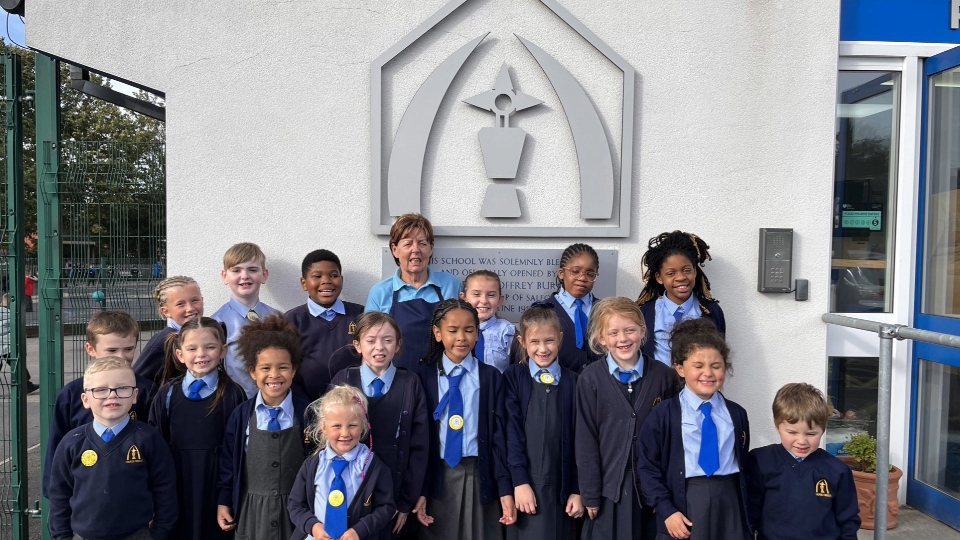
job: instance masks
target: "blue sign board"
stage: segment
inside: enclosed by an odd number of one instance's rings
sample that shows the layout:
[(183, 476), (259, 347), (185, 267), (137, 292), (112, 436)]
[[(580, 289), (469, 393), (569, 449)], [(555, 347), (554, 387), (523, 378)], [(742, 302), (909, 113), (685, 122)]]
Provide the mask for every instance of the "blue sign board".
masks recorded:
[(960, 6), (955, 0), (842, 0), (840, 16), (840, 41), (874, 41), (936, 43), (960, 43), (960, 29), (951, 29), (952, 21), (960, 20), (960, 12), (954, 13)]

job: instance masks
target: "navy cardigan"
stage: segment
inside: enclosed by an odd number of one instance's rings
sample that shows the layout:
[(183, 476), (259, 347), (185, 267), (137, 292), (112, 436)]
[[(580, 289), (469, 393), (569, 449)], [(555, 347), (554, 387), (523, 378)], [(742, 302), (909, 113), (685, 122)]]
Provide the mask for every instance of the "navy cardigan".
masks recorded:
[[(413, 372), (398, 368), (390, 391), (403, 392), (402, 408), (397, 417), (396, 425), (387, 428), (397, 432), (396, 441), (398, 470), (394, 487), (394, 501), (398, 511), (405, 513), (411, 512), (423, 490), (424, 479), (426, 472), (429, 447), (429, 420), (433, 411), (428, 411), (420, 378)], [(357, 388), (361, 387), (359, 368), (350, 368), (342, 370), (334, 376), (331, 385), (344, 384), (351, 384)], [(388, 436), (376, 440), (389, 441)], [(398, 385), (402, 380), (403, 386)]]
[[(478, 420), (478, 452), (480, 487), (480, 503), (486, 504), (496, 501), (500, 497), (514, 494), (506, 459), (506, 444), (504, 415), (503, 411), (504, 403), (502, 376), (496, 368), (478, 361), (480, 381)], [(418, 372), (426, 395), (427, 411), (430, 416), (430, 442), (427, 473), (427, 477), (424, 484), (423, 495), (434, 499), (442, 495), (442, 482), (441, 467), (446, 466), (440, 455), (439, 420), (434, 420), (432, 415), (439, 403), (438, 370), (436, 363), (441, 361), (439, 354), (432, 365), (422, 365)]]
[[(655, 307), (656, 299), (639, 306), (644, 319), (646, 328), (646, 339), (641, 351), (647, 356), (651, 358), (655, 358)], [(718, 302), (714, 301), (706, 301), (700, 300), (702, 317), (714, 323), (721, 335), (725, 337), (726, 331), (725, 318), (722, 310)], [(703, 308), (709, 309), (709, 313), (703, 310)]]
[[(396, 512), (393, 497), (393, 488), (390, 469), (378, 458), (373, 455), (357, 491), (347, 510), (347, 519), (348, 527), (353, 529), (361, 540), (372, 538), (387, 540), (391, 538), (391, 520)], [(315, 479), (319, 463), (319, 454), (313, 454), (303, 463), (298, 473), (288, 500), (288, 515), (296, 528), (290, 540), (299, 540), (312, 533), (313, 526), (320, 522), (314, 507), (316, 494)]]
[[(685, 460), (681, 426), (682, 420), (680, 399), (679, 394), (653, 410), (641, 430), (639, 442), (639, 473), (643, 497), (647, 505), (655, 508), (658, 531), (668, 535), (664, 521), (677, 511), (687, 515)], [(741, 511), (744, 529), (753, 538), (753, 530), (748, 519), (746, 504), (748, 498), (744, 468), (750, 441), (748, 417), (743, 407), (723, 397), (733, 423), (734, 451), (736, 461), (741, 471), (739, 475)]]
[[(526, 415), (534, 383), (527, 364), (515, 364), (508, 366), (503, 375), (505, 390), (505, 405), (507, 432), (507, 461), (514, 487), (530, 483), (525, 430)], [(570, 494), (579, 494), (577, 466), (574, 456), (574, 430), (576, 418), (576, 400), (577, 374), (561, 366), (560, 386), (561, 392), (561, 457), (562, 465), (560, 493), (561, 503), (565, 504)]]
[[(227, 423), (220, 459), (220, 472), (218, 486), (218, 504), (230, 507), (235, 517), (238, 509), (243, 483), (243, 471), (246, 454), (246, 433), (256, 399), (256, 395), (233, 410)], [(305, 412), (309, 404), (306, 400), (294, 394), (293, 399), (294, 414), (297, 416), (301, 430), (306, 430), (310, 420)], [(305, 457), (313, 450), (314, 444), (304, 436), (303, 443)]]

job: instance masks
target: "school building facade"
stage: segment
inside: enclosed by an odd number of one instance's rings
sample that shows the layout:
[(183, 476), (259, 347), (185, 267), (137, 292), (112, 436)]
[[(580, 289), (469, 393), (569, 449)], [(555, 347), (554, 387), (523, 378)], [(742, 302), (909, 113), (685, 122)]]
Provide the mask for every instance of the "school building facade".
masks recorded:
[[(601, 263), (599, 288), (635, 298), (642, 287), (640, 262), (650, 236), (676, 229), (694, 232), (709, 242), (714, 259), (704, 267), (725, 312), (735, 371), (725, 391), (750, 413), (755, 446), (777, 441), (769, 408), (775, 391), (786, 382), (806, 381), (826, 390), (843, 418), (830, 425), (829, 444), (853, 429), (875, 430), (878, 338), (864, 332), (825, 326), (819, 316), (829, 311), (960, 335), (959, 176), (960, 165), (960, 55), (951, 50), (960, 40), (960, 6), (954, 0), (890, 0), (826, 2), (628, 2), (617, 0), (236, 1), (26, 1), (26, 45), (57, 58), (166, 95), (169, 273), (196, 276), (209, 306), (221, 305), (228, 295), (219, 278), (220, 254), (236, 241), (256, 241), (269, 256), (264, 301), (286, 310), (304, 301), (298, 282), (301, 256), (318, 246), (334, 250), (344, 263), (344, 298), (359, 303), (393, 263), (382, 255), (393, 215), (419, 210), (437, 227), (437, 256), (452, 265), (502, 264), (511, 272), (544, 272), (539, 283), (550, 282), (550, 264), (530, 264), (529, 250), (556, 250), (578, 240), (615, 254)], [(895, 344), (891, 461), (905, 470), (901, 498), (943, 521), (960, 512), (960, 353), (902, 342)], [(762, 261), (757, 239), (761, 228), (793, 229), (776, 260)], [(758, 290), (760, 276), (775, 276), (781, 290), (793, 290), (793, 279), (809, 280), (809, 299)], [(520, 284), (514, 302), (528, 300)]]

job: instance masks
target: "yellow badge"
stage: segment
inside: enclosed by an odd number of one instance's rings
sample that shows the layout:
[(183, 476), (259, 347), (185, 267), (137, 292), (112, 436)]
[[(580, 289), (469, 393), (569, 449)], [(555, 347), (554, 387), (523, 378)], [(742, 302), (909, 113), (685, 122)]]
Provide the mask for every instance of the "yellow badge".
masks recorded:
[(829, 489), (828, 482), (824, 479), (820, 479), (816, 484), (815, 491), (815, 495), (819, 497), (825, 497), (830, 498), (831, 496)]
[(357, 329), (357, 325), (355, 322), (351, 322), (349, 326), (348, 327), (348, 333), (349, 335), (353, 335), (356, 333)]
[(552, 385), (555, 380), (555, 379), (550, 373), (546, 372), (541, 374), (539, 378), (540, 382), (546, 385)]
[(368, 507), (370, 507), (372, 503), (372, 493), (365, 502), (363, 506)]
[(328, 497), (328, 502), (331, 506), (336, 507), (340, 507), (344, 502), (345, 498), (343, 493), (339, 490), (333, 490)]
[(84, 466), (91, 467), (95, 465), (98, 460), (98, 456), (96, 452), (92, 450), (87, 450), (82, 453), (81, 458), (81, 462)]
[(449, 427), (454, 430), (458, 431), (462, 429), (464, 425), (464, 420), (462, 416), (458, 415), (453, 415), (449, 420)]

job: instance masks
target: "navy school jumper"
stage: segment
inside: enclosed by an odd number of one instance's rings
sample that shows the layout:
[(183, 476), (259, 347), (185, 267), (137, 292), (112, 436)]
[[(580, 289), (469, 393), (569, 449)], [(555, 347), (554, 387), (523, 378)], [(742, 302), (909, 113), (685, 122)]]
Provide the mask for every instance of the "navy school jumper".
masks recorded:
[[(507, 461), (514, 487), (530, 483), (525, 429), (526, 417), (534, 382), (527, 365), (523, 364), (509, 365), (503, 374), (505, 390), (505, 406), (507, 430)], [(565, 504), (571, 494), (579, 494), (579, 487), (576, 461), (574, 457), (574, 429), (576, 418), (576, 404), (577, 374), (561, 366), (560, 383), (558, 387), (561, 391), (561, 415), (560, 419), (562, 436), (560, 441), (562, 467), (560, 492), (561, 504)]]
[[(655, 358), (655, 321), (656, 313), (655, 305), (657, 298), (640, 306), (640, 310), (644, 318), (646, 329), (646, 339), (642, 349), (643, 354), (651, 358)], [(726, 331), (725, 318), (722, 310), (718, 302), (714, 301), (701, 301), (701, 312), (704, 307), (710, 311), (709, 313), (702, 311), (702, 318), (709, 320), (714, 323), (721, 335), (725, 337)]]
[[(80, 396), (84, 392), (82, 376), (65, 385), (58, 394), (55, 401), (53, 418), (51, 420), (42, 481), (42, 492), (45, 497), (48, 493), (53, 459), (57, 447), (66, 434), (73, 429), (93, 421), (92, 412), (84, 407)], [(132, 419), (147, 423), (152, 400), (155, 394), (156, 388), (152, 380), (137, 375), (135, 379), (138, 391), (137, 402), (132, 406), (129, 414)]]
[[(668, 534), (664, 520), (678, 511), (687, 516), (685, 456), (682, 435), (681, 399), (677, 396), (665, 402), (654, 410), (642, 427), (639, 442), (639, 473), (644, 501), (656, 510), (657, 525), (659, 533)], [(738, 404), (723, 397), (733, 422), (734, 452), (736, 461), (740, 469), (739, 479), (741, 498), (741, 513), (744, 529), (752, 539), (753, 535), (746, 507), (747, 499), (746, 476), (743, 472), (750, 441), (749, 424), (746, 411)]]
[[(391, 470), (375, 455), (371, 455), (371, 460), (355, 495), (347, 509), (347, 527), (355, 530), (358, 537), (365, 540), (370, 539), (389, 540), (391, 536), (392, 519), (396, 512), (393, 497), (393, 485), (391, 481)], [(319, 454), (314, 454), (305, 461), (299, 470), (288, 501), (288, 514), (296, 529), (291, 540), (298, 540), (312, 534), (313, 525), (321, 522), (316, 515), (325, 515), (325, 508), (319, 513), (315, 507), (316, 488), (315, 479), (319, 463)]]
[(176, 478), (173, 459), (168, 446), (156, 429), (142, 422), (130, 422), (109, 442), (104, 442), (89, 423), (71, 430), (63, 439), (55, 454), (50, 489), (50, 504), (49, 527), (51, 535), (55, 540), (72, 540), (75, 536), (108, 540), (122, 540), (153, 523), (152, 539), (165, 540), (172, 534), (178, 513)]
[(345, 345), (352, 344), (354, 337), (349, 331), (353, 321), (365, 311), (362, 305), (343, 301), (345, 315), (338, 314), (330, 321), (312, 315), (305, 303), (286, 312), (283, 316), (300, 332), (302, 348), (302, 361), (295, 376), (293, 386), (294, 392), (310, 401), (314, 401), (326, 392), (331, 379), (340, 369), (330, 369), (331, 355)]
[[(379, 454), (383, 445), (395, 441), (394, 447), (390, 450), (396, 454), (397, 469), (393, 474), (394, 501), (398, 512), (410, 513), (423, 491), (424, 479), (426, 474), (429, 448), (429, 429), (432, 410), (428, 411), (421, 382), (417, 374), (398, 367), (393, 384), (385, 398), (396, 392), (402, 392), (402, 405), (395, 413), (397, 422), (387, 426), (371, 426), (374, 433), (374, 452)], [(342, 369), (333, 379), (331, 385), (348, 384), (359, 389), (362, 383), (359, 368)], [(370, 421), (374, 421), (373, 407), (371, 402)], [(382, 437), (378, 434), (385, 429), (389, 433)]]
[[(597, 362), (587, 367), (579, 377), (577, 392), (576, 456), (578, 467), (580, 494), (585, 507), (598, 508), (602, 497), (619, 503), (623, 481), (636, 481), (637, 459), (635, 450), (642, 426), (668, 400), (677, 395), (676, 373), (662, 363), (645, 357), (639, 394), (632, 406), (621, 390), (621, 383), (610, 374), (606, 361)], [(629, 459), (635, 460), (630, 465), (634, 478), (625, 478)]]
[(170, 334), (177, 332), (173, 327), (166, 326), (152, 337), (144, 347), (133, 367), (136, 374), (154, 382), (155, 386), (160, 386), (160, 381), (164, 363), (165, 355), (165, 341)]
[[(234, 517), (237, 518), (243, 483), (244, 462), (246, 457), (245, 439), (250, 417), (256, 401), (256, 395), (235, 409), (228, 420), (220, 460), (220, 472), (218, 486), (219, 493), (218, 504), (230, 507)], [(300, 425), (300, 430), (305, 430), (309, 424), (310, 420), (306, 414), (306, 410), (309, 404), (306, 400), (294, 394), (293, 399), (294, 413)], [(308, 455), (314, 448), (314, 444), (304, 436), (303, 440), (304, 456)]]
[(745, 466), (749, 496), (749, 517), (760, 540), (789, 539), (798, 538), (807, 539), (820, 538), (855, 540), (861, 524), (856, 490), (850, 466), (821, 449), (817, 449), (800, 463), (781, 444), (777, 443), (750, 451)]
[[(584, 339), (582, 348), (578, 348), (576, 344), (576, 333), (575, 324), (556, 297), (557, 293), (553, 293), (547, 301), (553, 304), (553, 308), (560, 322), (563, 335), (558, 359), (561, 366), (579, 374), (585, 366), (603, 357), (591, 351), (589, 347), (589, 341), (586, 335), (587, 329), (584, 329)], [(519, 344), (519, 334), (515, 338), (511, 347), (510, 359), (512, 364), (518, 363), (527, 357), (526, 353)], [(601, 299), (594, 296), (594, 305)]]
[[(478, 419), (478, 471), (480, 482), (480, 503), (486, 504), (498, 501), (499, 497), (513, 495), (513, 488), (506, 460), (506, 444), (504, 415), (503, 411), (504, 401), (502, 376), (496, 368), (478, 361), (480, 383)], [(434, 358), (434, 363), (429, 366), (425, 365), (418, 371), (426, 395), (427, 409), (430, 420), (430, 441), (427, 474), (422, 495), (432, 499), (442, 496), (442, 467), (448, 467), (440, 455), (439, 420), (434, 420), (432, 415), (439, 403), (438, 372), (437, 363), (441, 362), (440, 352)]]

